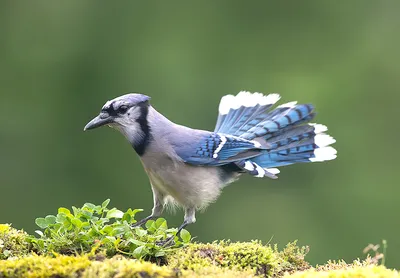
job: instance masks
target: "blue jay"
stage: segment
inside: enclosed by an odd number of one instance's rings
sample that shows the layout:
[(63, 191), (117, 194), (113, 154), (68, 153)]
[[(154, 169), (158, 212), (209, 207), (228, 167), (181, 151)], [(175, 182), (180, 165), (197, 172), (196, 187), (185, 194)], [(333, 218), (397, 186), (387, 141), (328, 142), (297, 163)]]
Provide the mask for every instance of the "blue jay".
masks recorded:
[(219, 107), (219, 114), (214, 132), (194, 129), (171, 122), (149, 104), (150, 97), (142, 94), (130, 93), (106, 102), (99, 115), (92, 120), (85, 126), (84, 131), (106, 125), (115, 129), (123, 134), (139, 156), (150, 181), (154, 204), (151, 215), (135, 223), (136, 227), (143, 224), (148, 220), (159, 217), (167, 204), (176, 204), (184, 209), (184, 223), (178, 228), (178, 233), (187, 225), (196, 221), (195, 212), (205, 207), (216, 200), (225, 186), (233, 182), (241, 175), (246, 173), (255, 177), (267, 177), (276, 179), (279, 172), (278, 167), (297, 163), (318, 162), (336, 159), (336, 151), (331, 145), (336, 141), (326, 133), (327, 127), (320, 124), (308, 123), (315, 115), (313, 105), (291, 102), (280, 105), (273, 109), (271, 108), (281, 97), (277, 94), (266, 95), (242, 91), (235, 96), (229, 95), (222, 97)]

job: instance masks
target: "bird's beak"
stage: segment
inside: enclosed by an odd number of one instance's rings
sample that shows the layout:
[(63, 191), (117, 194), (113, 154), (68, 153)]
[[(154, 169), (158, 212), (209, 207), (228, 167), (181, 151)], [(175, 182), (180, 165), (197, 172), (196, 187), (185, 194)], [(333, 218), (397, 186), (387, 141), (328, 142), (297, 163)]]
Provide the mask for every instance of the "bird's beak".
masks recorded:
[(104, 114), (102, 113), (96, 117), (89, 122), (84, 128), (84, 131), (96, 128), (104, 125), (109, 124), (113, 122), (113, 117), (107, 114)]

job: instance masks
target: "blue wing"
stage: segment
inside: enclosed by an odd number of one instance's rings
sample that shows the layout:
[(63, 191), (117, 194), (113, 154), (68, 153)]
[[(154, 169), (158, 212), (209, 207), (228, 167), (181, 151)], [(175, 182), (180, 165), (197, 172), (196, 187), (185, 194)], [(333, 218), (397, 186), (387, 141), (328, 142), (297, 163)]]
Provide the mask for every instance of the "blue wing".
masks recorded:
[(202, 137), (197, 144), (191, 145), (193, 148), (182, 148), (176, 149), (176, 153), (187, 163), (195, 165), (202, 165), (217, 166), (227, 164), (242, 159), (251, 158), (259, 155), (262, 150), (264, 149), (258, 142), (252, 141), (229, 135), (217, 133), (211, 133)]

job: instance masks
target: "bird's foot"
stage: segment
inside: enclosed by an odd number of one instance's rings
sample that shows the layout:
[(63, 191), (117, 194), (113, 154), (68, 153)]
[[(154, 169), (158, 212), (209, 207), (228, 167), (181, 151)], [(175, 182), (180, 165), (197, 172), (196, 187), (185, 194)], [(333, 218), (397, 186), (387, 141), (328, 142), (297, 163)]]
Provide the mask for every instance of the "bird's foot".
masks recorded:
[(155, 217), (151, 215), (145, 218), (140, 220), (133, 224), (131, 224), (131, 228), (139, 227), (140, 226), (146, 223), (147, 221), (155, 218)]
[(169, 237), (164, 240), (160, 240), (156, 242), (156, 245), (164, 247), (168, 247), (173, 245), (175, 243), (174, 241), (174, 237), (176, 236), (171, 236)]
[(131, 228), (139, 227), (144, 224), (139, 221), (133, 224), (131, 224)]

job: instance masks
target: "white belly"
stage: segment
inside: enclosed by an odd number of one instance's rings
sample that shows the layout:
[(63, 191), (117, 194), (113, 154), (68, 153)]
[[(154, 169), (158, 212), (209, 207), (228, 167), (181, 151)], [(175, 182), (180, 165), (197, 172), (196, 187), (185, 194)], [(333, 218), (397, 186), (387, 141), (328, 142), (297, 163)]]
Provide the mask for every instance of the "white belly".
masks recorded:
[(155, 169), (148, 167), (144, 161), (146, 171), (153, 186), (157, 188), (164, 196), (170, 196), (180, 205), (184, 207), (195, 207), (198, 209), (204, 208), (210, 203), (217, 199), (221, 191), (223, 185), (221, 182), (217, 167), (201, 167), (193, 166), (180, 162), (173, 162), (169, 160), (157, 164), (162, 166)]

